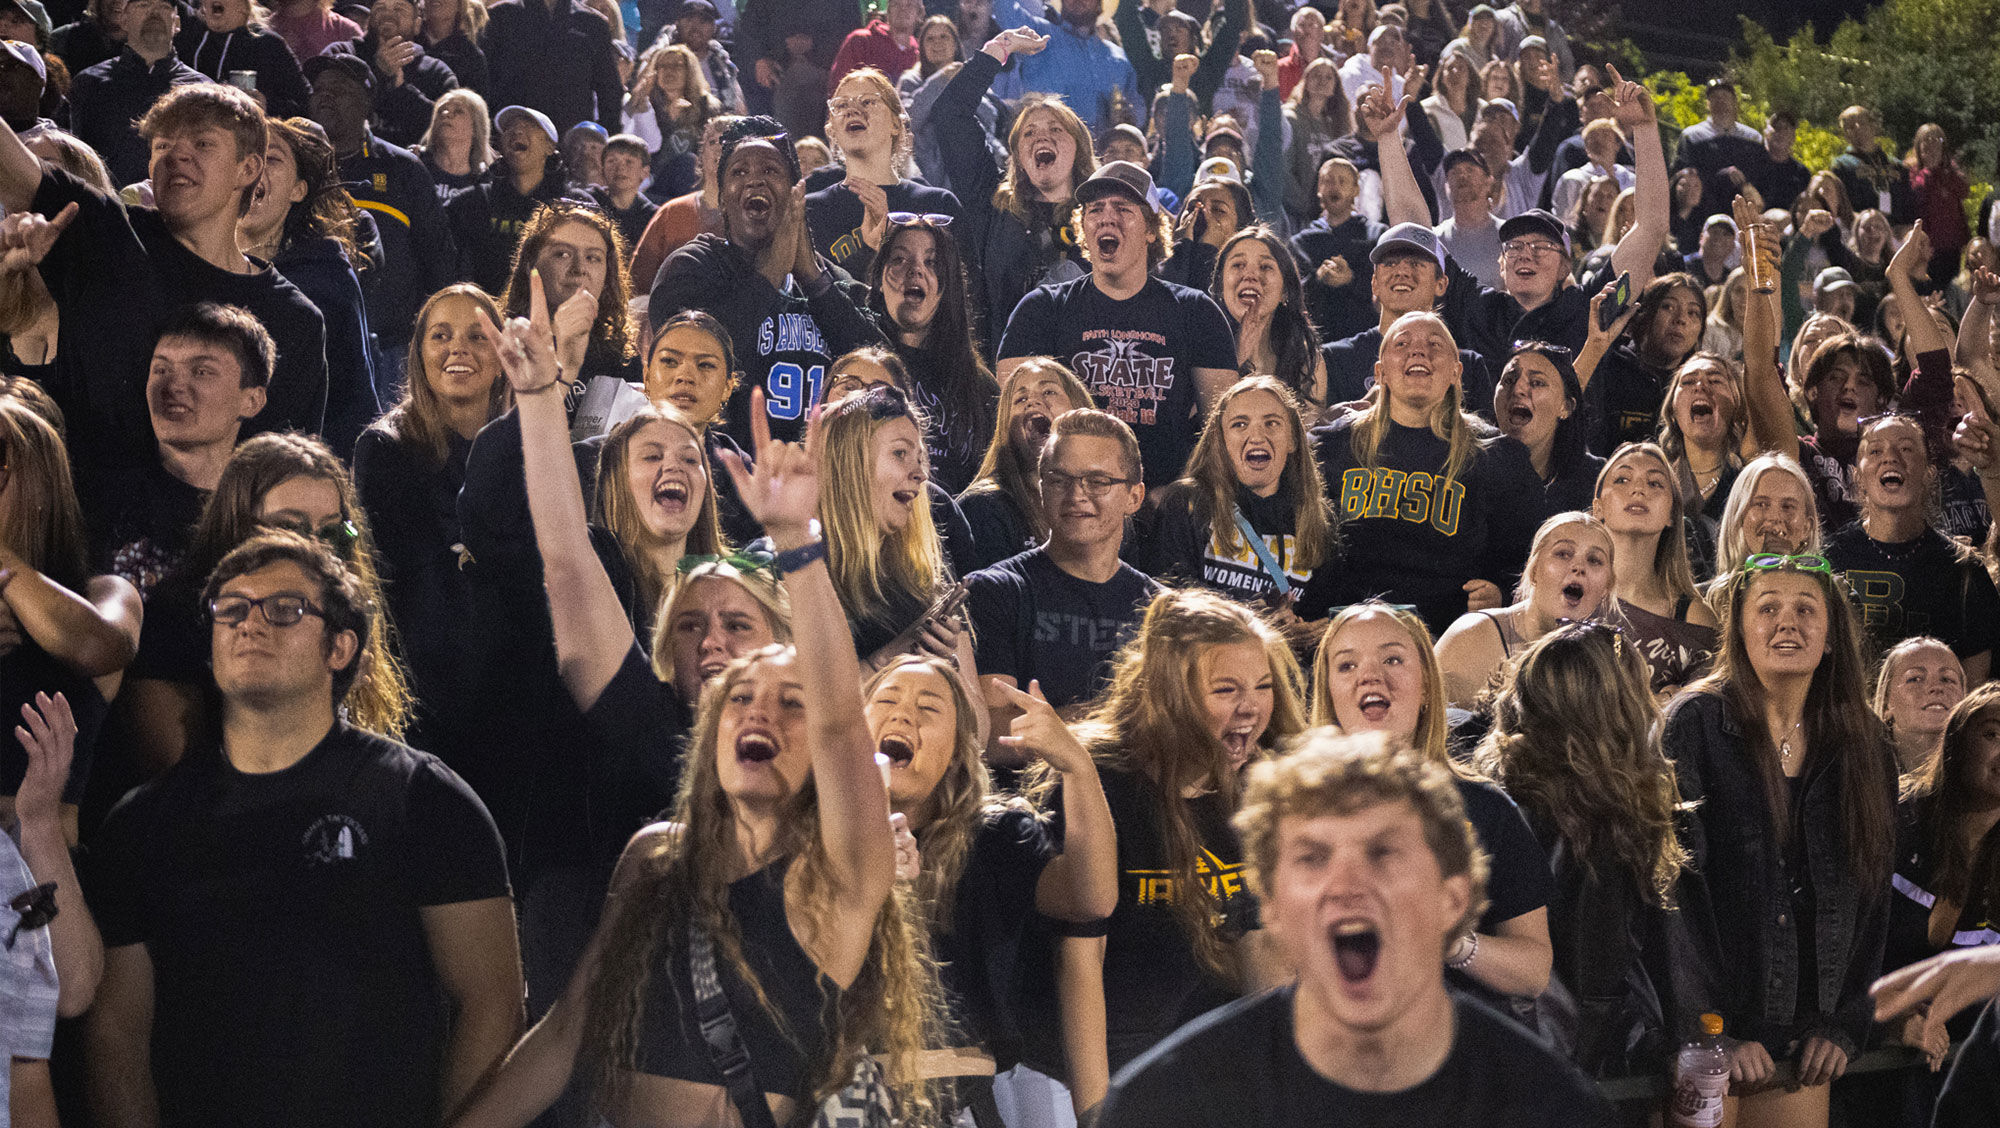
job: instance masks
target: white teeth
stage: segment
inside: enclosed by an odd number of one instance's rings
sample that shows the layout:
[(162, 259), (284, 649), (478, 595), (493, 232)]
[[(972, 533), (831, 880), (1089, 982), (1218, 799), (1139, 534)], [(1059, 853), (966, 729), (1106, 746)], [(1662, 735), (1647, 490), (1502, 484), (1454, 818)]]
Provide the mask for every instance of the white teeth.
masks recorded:
[(1373, 931), (1373, 927), (1368, 922), (1359, 920), (1345, 920), (1336, 924), (1332, 930), (1335, 936), (1348, 936), (1364, 934)]

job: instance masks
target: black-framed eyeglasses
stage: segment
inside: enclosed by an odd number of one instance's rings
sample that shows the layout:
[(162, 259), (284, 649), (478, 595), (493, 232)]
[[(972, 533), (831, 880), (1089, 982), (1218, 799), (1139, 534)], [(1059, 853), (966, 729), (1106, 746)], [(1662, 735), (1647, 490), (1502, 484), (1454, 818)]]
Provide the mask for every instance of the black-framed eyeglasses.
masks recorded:
[(888, 223), (899, 226), (908, 226), (923, 222), (939, 227), (949, 227), (953, 221), (953, 216), (938, 213), (918, 213), (902, 211), (891, 211), (886, 216)]
[(1103, 497), (1116, 487), (1136, 484), (1139, 479), (1094, 474), (1077, 476), (1054, 470), (1042, 470), (1039, 477), (1042, 491), (1060, 497), (1067, 497), (1073, 489), (1081, 485), (1087, 497), (1094, 500)]
[(253, 598), (237, 595), (221, 595), (210, 602), (209, 609), (212, 620), (219, 625), (237, 625), (246, 621), (254, 608), (259, 611), (266, 623), (274, 627), (284, 628), (298, 624), (306, 616), (325, 618), (324, 611), (302, 594), (282, 592), (259, 598)]
[(1791, 555), (1768, 553), (1758, 553), (1747, 556), (1743, 569), (1751, 571), (1770, 571), (1777, 570), (1811, 572), (1830, 576), (1835, 572), (1830, 562), (1825, 557), (1814, 554), (1799, 554)]
[(700, 567), (712, 564), (727, 564), (742, 572), (773, 569), (776, 555), (760, 549), (744, 548), (728, 555), (708, 554), (692, 554), (683, 556), (677, 563), (676, 570), (679, 574), (685, 575)]
[(8, 951), (13, 949), (20, 933), (47, 927), (59, 913), (56, 897), (57, 885), (52, 881), (22, 892), (11, 900), (10, 906), (19, 916), (8, 935), (5, 944)]

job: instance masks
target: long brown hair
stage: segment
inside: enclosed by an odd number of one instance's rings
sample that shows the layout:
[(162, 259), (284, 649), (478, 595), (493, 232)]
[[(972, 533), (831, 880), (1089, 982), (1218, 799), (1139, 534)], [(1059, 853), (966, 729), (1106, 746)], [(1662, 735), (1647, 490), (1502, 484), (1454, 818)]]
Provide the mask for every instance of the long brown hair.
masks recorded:
[(1212, 534), (1230, 553), (1244, 549), (1239, 529), (1225, 515), (1233, 513), (1238, 486), (1225, 441), (1223, 422), (1230, 404), (1242, 395), (1263, 391), (1276, 398), (1287, 417), (1293, 448), (1281, 472), (1280, 492), (1293, 499), (1295, 559), (1285, 565), (1300, 572), (1309, 572), (1331, 557), (1333, 541), (1333, 509), (1325, 494), (1321, 474), (1304, 426), (1298, 399), (1287, 385), (1270, 375), (1253, 375), (1238, 381), (1222, 394), (1211, 408), (1191, 454), (1183, 482), (1199, 491), (1209, 510)]
[[(447, 298), (462, 297), (472, 301), (500, 326), (506, 318), (495, 298), (473, 283), (454, 283), (429, 296), (416, 316), (406, 364), (407, 379), (402, 399), (370, 427), (418, 451), (433, 469), (442, 466), (450, 454), (451, 427), (445, 422), (443, 405), (431, 383), (423, 355), (423, 344), (430, 328), (430, 320), (437, 307)], [(512, 391), (497, 364), (488, 397), (487, 420), (495, 419), (512, 405)]]
[(534, 268), (544, 241), (563, 223), (573, 221), (588, 225), (604, 239), (607, 253), (604, 292), (598, 295), (598, 313), (590, 329), (591, 353), (608, 348), (611, 357), (623, 362), (637, 355), (636, 335), (630, 311), (631, 283), (629, 270), (630, 252), (617, 225), (593, 204), (557, 199), (539, 207), (521, 231), (508, 281), (501, 302), (510, 317), (528, 317), (530, 304), (530, 272)]
[(1014, 395), (1024, 383), (1051, 376), (1063, 385), (1073, 409), (1093, 407), (1094, 399), (1086, 386), (1064, 365), (1051, 357), (1029, 357), (1017, 365), (1001, 386), (992, 438), (972, 483), (966, 488), (961, 497), (995, 491), (1004, 493), (1020, 507), (1033, 536), (1039, 541), (1047, 538), (1050, 529), (1041, 504), (1038, 476), (1039, 445), (1032, 460), (1016, 450), (1011, 438)]
[(1806, 697), (1803, 722), (1808, 771), (1819, 757), (1832, 756), (1840, 794), (1842, 846), (1848, 872), (1866, 899), (1879, 896), (1887, 886), (1893, 851), (1893, 813), (1887, 788), (1896, 773), (1886, 730), (1868, 707), (1866, 673), (1860, 654), (1859, 630), (1843, 584), (1829, 574), (1786, 567), (1778, 569), (1737, 571), (1722, 584), (1716, 601), (1722, 613), (1722, 640), (1711, 673), (1686, 691), (1710, 693), (1720, 698), (1743, 733), (1744, 753), (1752, 759), (1764, 789), (1771, 830), (1779, 843), (1790, 844), (1794, 839), (1789, 788), (1765, 719), (1765, 691), (1749, 658), (1743, 629), (1747, 597), (1759, 578), (1778, 572), (1811, 578), (1825, 602), (1828, 629), (1825, 654), (1815, 670)]
[(1186, 795), (1191, 790), (1214, 790), (1231, 814), (1239, 804), (1239, 780), (1224, 744), (1212, 734), (1199, 681), (1203, 659), (1219, 646), (1250, 642), (1261, 645), (1269, 662), (1274, 690), (1272, 713), (1253, 759), (1263, 758), (1306, 727), (1302, 675), (1286, 639), (1249, 608), (1214, 593), (1195, 589), (1169, 589), (1152, 598), (1135, 639), (1118, 652), (1110, 685), (1077, 730), (1078, 737), (1100, 762), (1132, 773), (1157, 815), (1173, 880), (1172, 909), (1202, 963), (1212, 972), (1233, 978), (1213, 923), (1217, 907), (1214, 895), (1195, 876), (1201, 854), (1200, 837)]
[(1935, 892), (1963, 906), (2000, 907), (2000, 831), (1990, 829), (1976, 848), (1966, 845), (1962, 824), (1983, 806), (1971, 774), (1979, 769), (1976, 726), (2000, 708), (2000, 683), (1988, 682), (1973, 690), (1956, 705), (1947, 720), (1940, 751), (1911, 773), (1903, 782), (1903, 802), (1917, 806), (1920, 825), (1929, 831), (1927, 843), (1933, 867)]
[(307, 187), (304, 200), (290, 206), (283, 223), (280, 245), (281, 250), (307, 239), (331, 238), (338, 244), (349, 265), (359, 272), (372, 264), (356, 238), (356, 221), (359, 209), (340, 177), (336, 154), (317, 124), (305, 118), (271, 118), (268, 122), (269, 139), (284, 143), (292, 155), (299, 181)]
[(1676, 837), (1675, 818), (1680, 802), (1672, 764), (1663, 753), (1658, 736), (1659, 710), (1649, 689), (1651, 673), (1643, 655), (1612, 628), (1597, 622), (1563, 626), (1528, 645), (1495, 700), (1493, 726), (1474, 754), (1474, 763), (1525, 809), (1557, 829), (1587, 869), (1595, 872), (1597, 860), (1610, 860), (1661, 906), (1670, 905), (1673, 886), (1690, 859)]
[(1674, 464), (1659, 444), (1648, 442), (1626, 442), (1616, 448), (1600, 470), (1593, 491), (1593, 500), (1600, 499), (1607, 483), (1622, 464), (1630, 458), (1649, 458), (1658, 463), (1669, 479), (1668, 495), (1670, 506), (1668, 522), (1659, 534), (1651, 570), (1671, 597), (1698, 601), (1703, 597), (1695, 583), (1684, 534), (1686, 503), (1678, 487), (1672, 484), (1678, 481)]
[[(1075, 112), (1060, 100), (1060, 96), (1048, 94), (1029, 94), (1022, 100), (1007, 139), (1008, 163), (1003, 177), (993, 196), (992, 203), (994, 210), (1011, 213), (1024, 224), (1032, 225), (1028, 203), (1039, 198), (1017, 154), (1021, 139), (1033, 116), (1040, 111), (1054, 114), (1060, 127), (1070, 134), (1075, 146), (1075, 156), (1070, 178), (1070, 199), (1074, 198), (1075, 189), (1096, 170), (1096, 159), (1089, 131)], [(1055, 222), (1059, 227), (1069, 220), (1069, 208), (1056, 211)]]
[(600, 449), (595, 478), (595, 495), (600, 522), (613, 536), (634, 575), (637, 605), (641, 613), (641, 637), (649, 637), (651, 623), (659, 610), (669, 577), (659, 571), (651, 554), (643, 550), (652, 537), (645, 525), (626, 479), (633, 442), (644, 428), (658, 422), (684, 430), (700, 453), (704, 495), (694, 524), (686, 536), (684, 555), (723, 555), (729, 550), (720, 528), (717, 510), (717, 484), (708, 461), (701, 427), (672, 405), (657, 402), (641, 408), (610, 431)]
[[(607, 898), (601, 961), (589, 984), (579, 1064), (597, 1110), (608, 1114), (621, 1107), (635, 1063), (652, 974), (683, 941), (682, 923), (694, 922), (712, 937), (718, 952), (783, 1031), (785, 1025), (744, 956), (743, 937), (730, 904), (730, 880), (739, 858), (733, 801), (722, 787), (716, 764), (720, 717), (727, 694), (761, 662), (789, 648), (771, 647), (736, 660), (705, 689), (686, 752), (680, 789), (670, 818), (674, 833), (658, 837), (649, 853), (625, 860), (639, 871), (626, 889)], [(814, 1063), (814, 1092), (798, 1095), (813, 1103), (846, 1082), (859, 1055), (875, 1051), (893, 1059), (888, 1079), (902, 1090), (904, 1117), (921, 1119), (930, 1106), (924, 1086), (907, 1081), (914, 1056), (933, 1042), (939, 991), (906, 894), (894, 890), (877, 915), (869, 953), (856, 980), (841, 993), (833, 1052)], [(790, 863), (806, 910), (816, 916), (836, 912), (821, 838), (816, 788), (810, 777), (783, 804), (769, 858)]]

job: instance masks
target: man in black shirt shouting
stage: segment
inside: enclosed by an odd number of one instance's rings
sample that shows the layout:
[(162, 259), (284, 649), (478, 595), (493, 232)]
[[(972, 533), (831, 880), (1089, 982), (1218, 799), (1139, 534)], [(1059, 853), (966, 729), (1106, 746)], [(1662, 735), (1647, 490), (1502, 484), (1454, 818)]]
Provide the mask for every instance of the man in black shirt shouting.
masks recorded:
[(345, 724), (334, 711), (354, 681), (375, 618), (352, 571), (324, 545), (289, 532), (258, 535), (225, 557), (207, 584), (214, 678), (222, 700), (221, 735), (115, 807), (92, 845), (89, 890), (106, 942), (105, 974), (88, 1025), (92, 1103), (101, 1123), (177, 1126), (266, 1125), (393, 1128), (441, 1122), (509, 1047), (523, 1022), (521, 970), (502, 846), (492, 819), (463, 781), (433, 757)]
[(1235, 1128), (1321, 1124), (1363, 1128), (1461, 1124), (1498, 1128), (1609, 1126), (1613, 1111), (1585, 1078), (1512, 1021), (1446, 989), (1442, 968), (1447, 953), (1470, 931), (1483, 903), (1487, 867), (1448, 769), (1375, 737), (1344, 738), (1321, 728), (1290, 755), (1255, 767), (1237, 819), (1266, 931), (1299, 974), (1296, 984), (1246, 998), (1193, 1021), (1127, 1068), (1113, 1083), (1098, 1123), (1102, 1128), (1228, 1126)]

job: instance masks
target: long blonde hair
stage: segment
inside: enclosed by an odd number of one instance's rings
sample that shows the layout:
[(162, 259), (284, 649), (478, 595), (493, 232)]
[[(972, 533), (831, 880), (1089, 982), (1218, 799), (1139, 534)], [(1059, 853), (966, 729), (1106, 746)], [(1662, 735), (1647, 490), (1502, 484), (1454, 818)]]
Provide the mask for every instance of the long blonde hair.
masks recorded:
[(1688, 554), (1684, 530), (1686, 503), (1675, 483), (1678, 479), (1674, 464), (1658, 444), (1650, 442), (1627, 442), (1616, 448), (1599, 473), (1593, 492), (1594, 501), (1601, 498), (1605, 486), (1620, 465), (1632, 458), (1649, 458), (1658, 462), (1670, 481), (1668, 492), (1670, 507), (1668, 524), (1659, 532), (1651, 570), (1668, 595), (1677, 602), (1683, 598), (1691, 602), (1702, 600), (1702, 594), (1696, 586)]
[(705, 561), (668, 578), (650, 640), (651, 665), (658, 680), (672, 685), (676, 676), (671, 643), (671, 624), (698, 581), (711, 579), (736, 584), (760, 606), (776, 644), (791, 643), (791, 609), (788, 594), (772, 569), (766, 568), (747, 570), (727, 559)]
[(1286, 565), (1304, 574), (1331, 558), (1333, 543), (1333, 509), (1326, 497), (1321, 473), (1305, 428), (1298, 399), (1289, 387), (1271, 375), (1252, 375), (1239, 381), (1218, 397), (1208, 414), (1188, 461), (1184, 483), (1198, 490), (1208, 506), (1212, 535), (1230, 553), (1244, 549), (1239, 529), (1225, 515), (1234, 512), (1237, 483), (1223, 433), (1227, 408), (1237, 398), (1257, 391), (1275, 396), (1286, 415), (1293, 448), (1281, 473), (1280, 489), (1293, 499), (1295, 559)]
[[(647, 854), (626, 860), (638, 870), (625, 892), (616, 891), (607, 899), (601, 961), (584, 994), (587, 1001), (579, 1063), (598, 1111), (608, 1114), (622, 1105), (634, 1069), (652, 974), (684, 940), (686, 923), (701, 927), (713, 940), (717, 951), (783, 1031), (785, 1026), (743, 953), (743, 937), (730, 904), (730, 874), (740, 862), (733, 800), (722, 788), (716, 762), (720, 718), (728, 693), (760, 663), (789, 649), (772, 646), (735, 661), (705, 689), (685, 755), (681, 786), (670, 818), (676, 832), (660, 836)], [(812, 1094), (792, 1094), (812, 1106), (846, 1082), (859, 1056), (872, 1052), (889, 1058), (888, 1081), (898, 1089), (905, 1118), (922, 1124), (932, 1119), (927, 1085), (912, 1081), (916, 1056), (935, 1041), (941, 1000), (924, 941), (905, 893), (894, 890), (876, 915), (868, 956), (854, 982), (839, 994), (839, 1019), (831, 1054), (810, 1064), (815, 1071)], [(768, 857), (791, 865), (804, 912), (822, 921), (839, 911), (828, 876), (815, 783), (810, 777), (783, 804)]]
[[(433, 135), (440, 111), (452, 105), (461, 105), (472, 125), (472, 135), (468, 159), (470, 169), (475, 176), (484, 172), (499, 159), (492, 145), (491, 112), (482, 96), (469, 88), (457, 88), (444, 93), (435, 101), (431, 121), (415, 148), (427, 152), (433, 147)], [(477, 6), (479, 0), (463, 0), (468, 7)], [(484, 6), (478, 8), (483, 22)]]
[(1449, 754), (1449, 721), (1442, 672), (1428, 628), (1414, 610), (1372, 599), (1343, 607), (1326, 626), (1315, 658), (1311, 724), (1340, 727), (1333, 698), (1329, 670), (1337, 637), (1348, 624), (1366, 615), (1383, 615), (1393, 620), (1408, 636), (1420, 660), (1422, 700), (1415, 732), (1407, 737), (1409, 745), (1435, 762), (1443, 763), (1462, 776), (1473, 776)]
[(949, 573), (926, 495), (912, 503), (911, 519), (900, 531), (885, 537), (879, 530), (874, 503), (874, 437), (881, 428), (899, 418), (913, 422), (921, 438), (925, 424), (902, 393), (890, 385), (877, 385), (824, 408), (821, 418), (819, 465), (821, 488), (820, 512), (833, 582), (849, 621), (896, 633), (927, 609)]
[(1002, 492), (1019, 504), (1033, 537), (1038, 541), (1046, 538), (1050, 529), (1041, 504), (1038, 477), (1039, 445), (1033, 461), (1023, 457), (1012, 443), (1013, 396), (1024, 383), (1051, 376), (1063, 385), (1072, 409), (1092, 407), (1095, 402), (1087, 387), (1067, 367), (1051, 357), (1029, 357), (1017, 365), (1001, 386), (996, 414), (994, 433), (974, 478), (960, 498), (986, 492)]
[[(1475, 421), (1461, 410), (1462, 385), (1454, 382), (1430, 413), (1429, 428), (1433, 435), (1448, 444), (1443, 479), (1438, 488), (1440, 497), (1474, 459), (1481, 448)], [(1377, 468), (1376, 460), (1380, 444), (1390, 427), (1392, 397), (1385, 385), (1378, 381), (1368, 394), (1369, 406), (1357, 413), (1351, 432), (1352, 450), (1358, 462), (1372, 470)], [(1384, 343), (1406, 324), (1418, 320), (1432, 321), (1456, 348), (1456, 341), (1442, 318), (1427, 311), (1413, 311), (1398, 318), (1384, 335)]]

